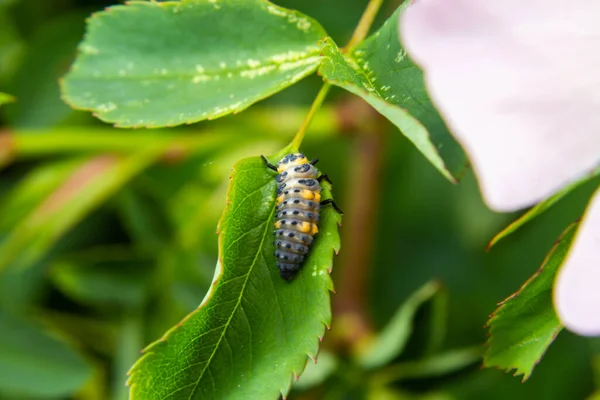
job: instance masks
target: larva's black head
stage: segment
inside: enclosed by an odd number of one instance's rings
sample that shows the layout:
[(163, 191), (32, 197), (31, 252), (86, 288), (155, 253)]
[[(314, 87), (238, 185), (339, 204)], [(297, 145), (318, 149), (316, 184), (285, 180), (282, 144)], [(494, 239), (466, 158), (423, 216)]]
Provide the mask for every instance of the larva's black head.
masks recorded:
[(277, 166), (280, 173), (286, 170), (290, 166), (296, 165), (307, 164), (308, 161), (304, 154), (300, 153), (292, 153), (285, 156), (278, 162)]
[(300, 264), (295, 263), (291, 263), (278, 261), (277, 266), (280, 272), (280, 276), (286, 281), (290, 281), (295, 277), (298, 272), (300, 268)]
[(297, 271), (290, 271), (280, 270), (280, 276), (285, 280), (289, 282), (291, 282), (296, 275), (297, 273)]

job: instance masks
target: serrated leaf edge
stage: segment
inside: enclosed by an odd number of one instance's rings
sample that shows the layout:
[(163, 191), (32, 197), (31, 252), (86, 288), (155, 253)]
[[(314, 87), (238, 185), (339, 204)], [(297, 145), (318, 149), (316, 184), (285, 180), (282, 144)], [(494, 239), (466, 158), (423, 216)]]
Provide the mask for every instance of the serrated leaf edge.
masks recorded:
[[(512, 367), (495, 364), (487, 364), (487, 351), (493, 344), (493, 340), (494, 328), (493, 323), (500, 315), (505, 304), (509, 301), (519, 296), (520, 293), (534, 280), (538, 277), (551, 258), (565, 236), (578, 226), (577, 221), (568, 226), (561, 234), (545, 257), (541, 265), (532, 276), (523, 283), (517, 291), (502, 301), (498, 303), (498, 308), (491, 314), (489, 319), (484, 326), (485, 328), (489, 328), (488, 339), (485, 344), (486, 351), (484, 355), (483, 366), (486, 367), (495, 367), (508, 372), (515, 370), (513, 376), (523, 375), (522, 382), (525, 382), (531, 375), (536, 364), (537, 366), (547, 351), (546, 349), (535, 362), (529, 372), (523, 370), (519, 367)], [(564, 327), (561, 323), (553, 335), (549, 345), (554, 341), (557, 336), (562, 330)]]

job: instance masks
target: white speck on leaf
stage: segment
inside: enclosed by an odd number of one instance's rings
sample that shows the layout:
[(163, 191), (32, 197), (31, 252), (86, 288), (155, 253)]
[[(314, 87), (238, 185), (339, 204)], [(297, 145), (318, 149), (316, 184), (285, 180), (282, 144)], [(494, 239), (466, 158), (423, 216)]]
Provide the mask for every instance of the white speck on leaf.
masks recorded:
[(395, 62), (398, 63), (402, 61), (405, 57), (406, 56), (406, 52), (404, 50), (400, 50), (397, 54), (396, 59), (395, 57)]
[(117, 109), (117, 105), (111, 102), (105, 104), (101, 104), (97, 106), (97, 110), (100, 112), (107, 113), (113, 111)]
[(281, 17), (287, 17), (288, 15), (286, 12), (281, 10), (274, 6), (270, 5), (267, 8), (267, 10), (270, 14), (275, 15)]
[(260, 61), (252, 59), (248, 59), (247, 61), (247, 65), (251, 68), (256, 68), (260, 66), (261, 65)]
[(98, 54), (99, 52), (99, 50), (95, 47), (88, 44), (82, 44), (80, 47), (81, 51), (85, 54), (92, 55)]

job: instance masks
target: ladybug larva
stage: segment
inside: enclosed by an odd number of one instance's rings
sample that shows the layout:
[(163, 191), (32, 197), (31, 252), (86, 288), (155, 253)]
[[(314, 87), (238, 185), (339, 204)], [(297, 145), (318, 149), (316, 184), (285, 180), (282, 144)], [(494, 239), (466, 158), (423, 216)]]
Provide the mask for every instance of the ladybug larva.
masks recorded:
[(310, 162), (302, 153), (292, 153), (285, 156), (278, 162), (276, 166), (269, 163), (264, 156), (261, 156), (267, 167), (277, 172), (277, 190), (275, 226), (275, 242), (276, 250), (274, 254), (281, 277), (286, 280), (291, 280), (300, 269), (308, 253), (313, 242), (313, 236), (317, 234), (321, 206), (331, 204), (339, 214), (344, 214), (331, 199), (321, 201), (321, 190), (320, 181), (325, 180), (331, 183), (326, 174), (320, 174), (314, 165), (318, 162), (318, 158)]

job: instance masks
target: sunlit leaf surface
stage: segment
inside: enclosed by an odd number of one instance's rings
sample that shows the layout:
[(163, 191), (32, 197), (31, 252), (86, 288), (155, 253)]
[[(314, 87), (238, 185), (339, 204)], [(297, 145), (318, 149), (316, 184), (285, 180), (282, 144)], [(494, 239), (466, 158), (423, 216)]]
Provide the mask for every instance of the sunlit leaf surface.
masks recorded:
[[(329, 292), (333, 287), (329, 276), (334, 252), (339, 249), (338, 225), (341, 217), (330, 207), (323, 208), (319, 234), (299, 275), (291, 283), (282, 279), (275, 265), (273, 238), (273, 231), (276, 185), (273, 172), (267, 169), (260, 158), (254, 157), (239, 162), (234, 166), (225, 211), (220, 222), (219, 259), (211, 290), (200, 307), (158, 341), (147, 347), (144, 355), (132, 369), (130, 380), (132, 399), (153, 399), (178, 398), (201, 399), (276, 399), (280, 393), (287, 394), (293, 376), (300, 375), (309, 356), (316, 356), (321, 338), (331, 319)], [(329, 190), (324, 190), (324, 198), (330, 196)]]
[(74, 107), (92, 111), (101, 119), (122, 126), (170, 126), (215, 118), (245, 109), (253, 103), (283, 89), (315, 71), (321, 60), (322, 40), (327, 35), (318, 23), (303, 14), (276, 6), (265, 0), (184, 0), (176, 2), (149, 2), (133, 1), (123, 6), (115, 6), (96, 14), (89, 20), (86, 38), (80, 46), (80, 54), (62, 83), (64, 99)]

